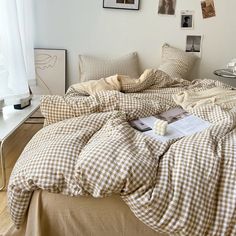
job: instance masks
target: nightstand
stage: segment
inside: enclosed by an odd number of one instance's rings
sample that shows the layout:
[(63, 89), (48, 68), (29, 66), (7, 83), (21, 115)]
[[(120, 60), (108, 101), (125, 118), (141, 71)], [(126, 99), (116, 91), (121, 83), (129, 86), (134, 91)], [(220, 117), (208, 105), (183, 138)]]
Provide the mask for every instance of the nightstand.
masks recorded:
[(236, 74), (235, 74), (231, 71), (227, 69), (218, 69), (213, 72), (215, 76), (216, 75), (217, 76), (217, 80), (221, 81), (221, 82), (229, 85), (236, 88)]
[(218, 76), (226, 78), (236, 79), (236, 74), (235, 74), (229, 70), (227, 69), (217, 69), (219, 70), (215, 70), (213, 73)]
[(0, 188), (0, 192), (2, 189), (3, 191), (6, 186), (6, 182), (5, 161), (5, 157), (3, 153), (3, 147), (4, 143), (18, 127), (20, 127), (34, 112), (39, 109), (40, 105), (40, 99), (39, 95), (37, 98), (36, 96), (32, 98), (31, 105), (21, 110), (17, 110), (12, 107), (14, 106), (8, 106), (4, 107), (2, 112), (0, 115), (0, 160), (1, 166), (0, 164), (2, 178), (1, 182), (2, 184)]

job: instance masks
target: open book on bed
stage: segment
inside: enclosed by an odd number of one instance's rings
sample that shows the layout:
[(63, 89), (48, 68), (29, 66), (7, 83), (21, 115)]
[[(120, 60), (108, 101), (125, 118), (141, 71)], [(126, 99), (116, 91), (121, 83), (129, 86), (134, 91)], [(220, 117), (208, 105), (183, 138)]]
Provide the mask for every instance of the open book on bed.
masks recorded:
[[(178, 107), (169, 110), (158, 115), (154, 116), (146, 117), (131, 121), (130, 124), (132, 127), (144, 133), (144, 134), (154, 138), (162, 142), (164, 142), (173, 139), (191, 135), (204, 130), (207, 128), (211, 125), (210, 123), (196, 116), (192, 115), (184, 110), (185, 109), (179, 108)], [(157, 119), (160, 119), (168, 122), (167, 131), (167, 133), (163, 136), (155, 134), (153, 130), (154, 124)]]

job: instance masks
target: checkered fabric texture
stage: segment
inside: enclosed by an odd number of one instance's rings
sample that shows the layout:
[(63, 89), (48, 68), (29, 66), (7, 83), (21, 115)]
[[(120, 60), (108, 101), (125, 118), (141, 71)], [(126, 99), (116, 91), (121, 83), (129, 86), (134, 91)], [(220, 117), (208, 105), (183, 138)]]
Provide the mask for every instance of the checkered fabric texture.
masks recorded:
[[(147, 87), (143, 86), (141, 92), (134, 88), (126, 88), (129, 93), (124, 93), (112, 91), (106, 92), (100, 92), (93, 96), (82, 95), (71, 88), (64, 97), (54, 96), (47, 96), (42, 99), (42, 111), (46, 118), (47, 125), (35, 135), (25, 148), (13, 169), (8, 188), (8, 200), (12, 219), (17, 227), (20, 227), (24, 219), (32, 193), (38, 189), (73, 196), (90, 195), (94, 197), (104, 197), (118, 193), (137, 217), (148, 226), (159, 232), (165, 232), (171, 235), (189, 235), (194, 236), (205, 235), (218, 236), (236, 235), (236, 116), (236, 111), (227, 109), (214, 105), (209, 105), (192, 109), (190, 112), (212, 123), (208, 129), (190, 136), (162, 143), (142, 134), (131, 127), (127, 121), (134, 118), (157, 114), (172, 107), (176, 106), (171, 96), (175, 93), (189, 89), (198, 91), (216, 86), (228, 87), (216, 81), (206, 80), (190, 82), (172, 79), (159, 71), (151, 71), (147, 78)], [(150, 83), (149, 78), (156, 81)]]
[(171, 46), (165, 43), (162, 47), (162, 51), (161, 62), (158, 69), (163, 71), (172, 77), (181, 78), (182, 78), (186, 79), (194, 64), (198, 57), (192, 53), (186, 52), (177, 48)]

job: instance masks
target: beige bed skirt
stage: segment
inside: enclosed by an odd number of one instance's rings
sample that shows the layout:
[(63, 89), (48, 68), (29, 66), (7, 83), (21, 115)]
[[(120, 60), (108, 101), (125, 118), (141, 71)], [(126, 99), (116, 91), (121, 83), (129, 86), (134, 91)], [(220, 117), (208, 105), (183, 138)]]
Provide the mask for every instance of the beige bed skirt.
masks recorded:
[(166, 236), (168, 235), (158, 233), (154, 231), (137, 219), (126, 204), (121, 199), (119, 196), (115, 196), (99, 199), (88, 197), (71, 197), (58, 194), (49, 193), (45, 191), (36, 191), (33, 195), (29, 209), (27, 219), (23, 227), (19, 230), (17, 230), (13, 227), (8, 231), (7, 236), (55, 236), (53, 235), (62, 236), (94, 236)]

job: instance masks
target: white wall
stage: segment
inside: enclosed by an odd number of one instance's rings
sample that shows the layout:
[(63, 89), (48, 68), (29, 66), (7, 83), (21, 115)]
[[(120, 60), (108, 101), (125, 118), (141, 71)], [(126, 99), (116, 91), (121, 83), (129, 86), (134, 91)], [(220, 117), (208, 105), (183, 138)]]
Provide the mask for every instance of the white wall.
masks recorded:
[[(140, 10), (136, 11), (112, 9), (104, 9), (102, 6), (102, 0), (39, 0), (35, 2), (35, 47), (50, 48), (64, 48), (68, 50), (68, 85), (78, 81), (78, 54), (87, 54), (99, 56), (114, 57), (134, 51), (138, 51), (142, 69), (149, 68), (157, 68), (160, 62), (160, 55), (161, 45), (165, 42), (180, 48), (185, 49), (186, 34), (202, 34), (204, 37), (202, 47), (202, 55), (200, 60), (194, 70), (192, 78), (215, 78), (212, 72), (216, 69), (224, 67), (229, 60), (236, 57), (236, 17), (235, 13), (236, 5), (236, 0), (215, 0), (216, 17), (205, 19), (202, 18), (200, 0), (177, 0), (176, 11), (176, 16), (161, 16), (157, 14), (157, 10), (158, 0), (141, 0)], [(195, 10), (195, 25), (194, 30), (180, 30), (180, 10)], [(230, 82), (236, 86), (236, 80)]]

